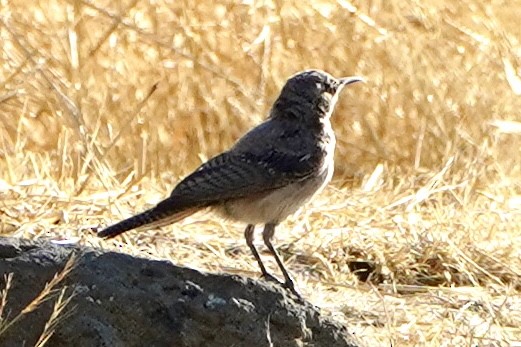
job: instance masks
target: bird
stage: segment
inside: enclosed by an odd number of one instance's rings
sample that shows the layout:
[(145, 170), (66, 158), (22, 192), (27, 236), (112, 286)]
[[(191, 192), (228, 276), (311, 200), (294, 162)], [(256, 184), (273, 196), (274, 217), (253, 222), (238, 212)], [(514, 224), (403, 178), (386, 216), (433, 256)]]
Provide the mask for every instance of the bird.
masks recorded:
[[(263, 279), (276, 282), (300, 298), (301, 295), (272, 242), (276, 227), (321, 191), (331, 180), (334, 169), (334, 155), (336, 139), (330, 120), (339, 96), (345, 86), (365, 80), (360, 76), (337, 78), (322, 70), (311, 69), (296, 73), (287, 80), (265, 120), (245, 134), (229, 149), (205, 162), (178, 183), (169, 196), (150, 209), (101, 230), (97, 236), (107, 239), (133, 229), (148, 230), (169, 225), (187, 217), (200, 210), (209, 208), (227, 219), (243, 222), (247, 225), (244, 232), (246, 243), (259, 266)], [(284, 278), (284, 283), (268, 272), (254, 243), (254, 231), (257, 224), (264, 225), (262, 235), (265, 246), (274, 258)]]

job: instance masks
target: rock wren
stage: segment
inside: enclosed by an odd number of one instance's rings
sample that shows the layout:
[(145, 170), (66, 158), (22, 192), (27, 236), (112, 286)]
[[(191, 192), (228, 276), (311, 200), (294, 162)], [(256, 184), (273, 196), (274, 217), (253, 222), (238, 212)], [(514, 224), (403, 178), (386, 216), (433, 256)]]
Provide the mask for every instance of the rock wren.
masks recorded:
[(334, 163), (335, 136), (331, 126), (330, 119), (341, 90), (347, 85), (363, 79), (358, 77), (335, 78), (325, 72), (317, 70), (306, 70), (289, 78), (273, 106), (267, 119), (244, 135), (233, 147), (209, 160), (184, 179), (175, 187), (170, 196), (149, 210), (113, 225), (99, 232), (99, 237), (110, 238), (132, 229), (153, 228), (164, 226), (182, 219), (204, 208), (210, 207), (225, 217), (248, 223), (244, 233), (247, 244), (258, 263), (263, 277), (268, 280), (281, 283), (267, 271), (253, 242), (255, 224), (264, 224), (263, 239), (269, 251), (274, 257), (284, 277), (283, 285), (296, 295), (300, 296), (272, 241), (276, 226), (324, 188), (333, 175)]

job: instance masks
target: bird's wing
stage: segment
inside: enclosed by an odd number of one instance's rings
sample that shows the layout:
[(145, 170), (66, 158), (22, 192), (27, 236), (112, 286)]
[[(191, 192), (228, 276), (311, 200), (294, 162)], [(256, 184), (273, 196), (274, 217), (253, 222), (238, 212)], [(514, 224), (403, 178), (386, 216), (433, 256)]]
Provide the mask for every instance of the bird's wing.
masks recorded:
[(200, 167), (193, 173), (180, 182), (173, 191), (169, 200), (176, 205), (181, 204), (187, 207), (207, 205), (217, 202), (238, 198), (242, 198), (269, 191), (303, 180), (314, 174), (316, 170), (316, 164), (310, 154), (300, 154), (284, 152), (272, 149), (261, 154), (256, 154), (248, 152), (226, 152), (211, 159)]

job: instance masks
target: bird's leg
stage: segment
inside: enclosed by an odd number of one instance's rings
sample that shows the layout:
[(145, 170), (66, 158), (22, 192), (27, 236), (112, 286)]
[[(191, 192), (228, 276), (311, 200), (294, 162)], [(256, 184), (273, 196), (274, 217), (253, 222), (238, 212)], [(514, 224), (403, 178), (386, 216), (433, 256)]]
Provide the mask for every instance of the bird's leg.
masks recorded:
[(277, 283), (282, 284), (277, 278), (272, 275), (268, 273), (253, 242), (254, 238), (254, 233), (255, 225), (249, 224), (246, 228), (244, 233), (247, 244), (258, 263), (262, 274), (262, 278), (268, 281), (276, 282)]
[(285, 267), (278, 253), (272, 244), (271, 240), (273, 237), (275, 229), (276, 224), (266, 224), (263, 232), (263, 236), (264, 242), (270, 252), (274, 257), (283, 275), (285, 280), (284, 287), (285, 287), (298, 297), (301, 298), (301, 293), (295, 288), (294, 281)]

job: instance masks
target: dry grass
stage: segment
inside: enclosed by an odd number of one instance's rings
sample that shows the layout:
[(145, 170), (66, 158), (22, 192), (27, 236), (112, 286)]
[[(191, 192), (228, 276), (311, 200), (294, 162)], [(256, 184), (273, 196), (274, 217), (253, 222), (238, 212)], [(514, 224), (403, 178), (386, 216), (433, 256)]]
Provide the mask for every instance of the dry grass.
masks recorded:
[[(277, 233), (277, 242), (306, 297), (344, 322), (371, 345), (396, 346), (521, 346), (521, 130), (521, 25), (521, 3), (512, 0), (392, 1), (244, 2), (126, 1), (0, 0), (0, 156), (0, 229), (4, 234), (30, 238), (47, 237), (116, 249), (137, 255), (161, 258), (203, 270), (257, 276), (257, 269), (242, 239), (242, 227), (199, 214), (164, 230), (127, 234), (114, 241), (100, 242), (89, 229), (129, 216), (166, 196), (176, 181), (204, 160), (231, 145), (240, 135), (263, 118), (286, 78), (300, 69), (318, 67), (337, 75), (360, 74), (369, 81), (345, 91), (334, 120), (338, 137), (336, 182), (306, 209), (283, 225)], [(360, 280), (359, 268), (373, 268), (369, 281)]]
[(76, 257), (72, 254), (61, 271), (56, 274), (44, 287), (34, 299), (30, 302), (19, 312), (10, 318), (7, 311), (9, 291), (11, 287), (14, 274), (11, 273), (4, 275), (4, 287), (0, 292), (0, 336), (5, 335), (6, 331), (14, 326), (28, 314), (38, 309), (43, 303), (56, 297), (51, 313), (34, 347), (43, 347), (52, 336), (55, 330), (56, 326), (66, 318), (65, 309), (72, 299), (75, 293), (67, 293), (68, 286), (64, 286), (60, 289), (57, 288), (60, 284), (68, 275), (75, 265)]

